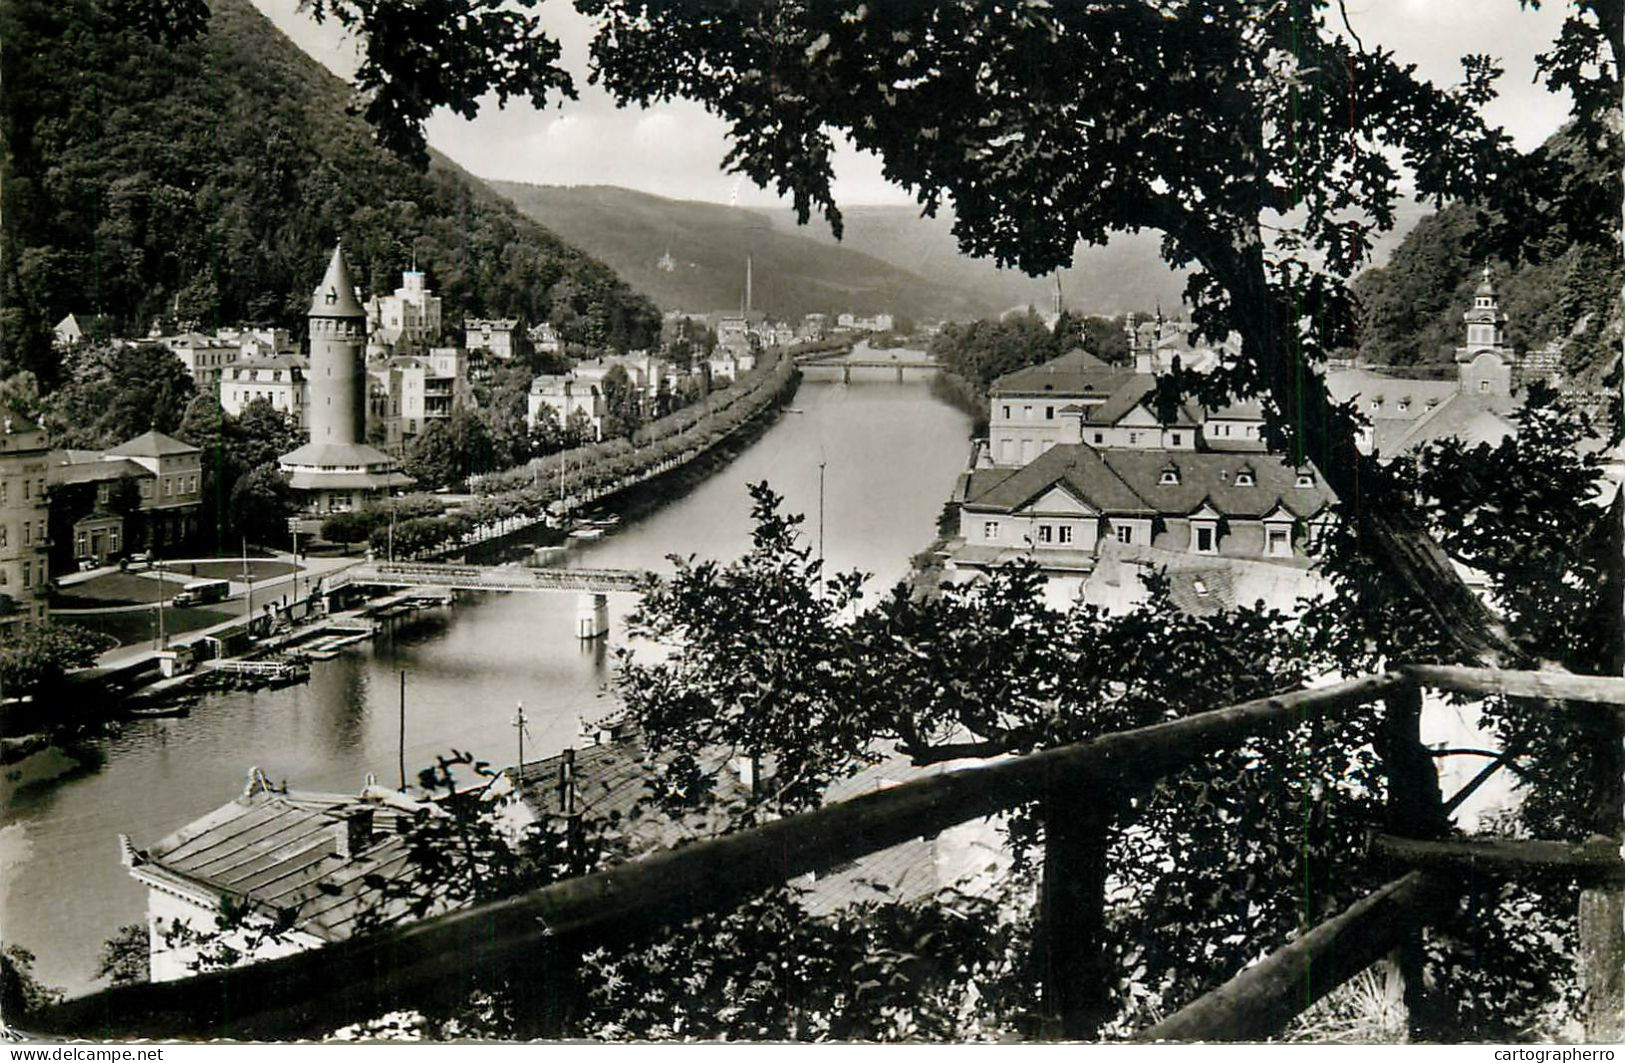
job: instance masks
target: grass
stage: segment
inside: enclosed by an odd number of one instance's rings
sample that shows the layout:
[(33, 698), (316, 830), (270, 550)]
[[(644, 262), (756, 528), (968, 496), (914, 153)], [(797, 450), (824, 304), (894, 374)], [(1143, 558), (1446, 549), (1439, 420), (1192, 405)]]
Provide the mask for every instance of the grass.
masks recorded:
[(158, 579), (130, 573), (110, 573), (84, 582), (54, 589), (51, 598), (52, 608), (79, 609), (103, 608), (157, 602), (161, 595), (166, 601), (180, 591), (187, 579), (167, 575), (161, 583)]
[[(52, 617), (55, 622), (79, 627), (105, 635), (117, 640), (120, 646), (151, 645), (156, 641), (157, 625), (156, 611), (142, 611), (67, 617)], [(203, 608), (182, 607), (165, 610), (165, 632), (171, 636), (202, 629), (241, 615), (241, 609)]]
[[(244, 567), (241, 559), (232, 560), (223, 559), (212, 561), (179, 563), (173, 562), (166, 564), (166, 572), (176, 576), (184, 575), (188, 580), (194, 578), (213, 578), (243, 581)], [(248, 572), (256, 581), (289, 574), (295, 570), (295, 566), (287, 562), (249, 559)]]

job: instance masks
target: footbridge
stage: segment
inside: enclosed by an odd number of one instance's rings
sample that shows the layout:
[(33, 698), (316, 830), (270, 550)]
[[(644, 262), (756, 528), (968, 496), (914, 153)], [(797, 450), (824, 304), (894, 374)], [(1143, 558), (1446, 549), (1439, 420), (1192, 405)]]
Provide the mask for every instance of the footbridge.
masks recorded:
[(899, 383), (903, 380), (906, 370), (935, 371), (941, 369), (941, 363), (912, 351), (909, 355), (886, 358), (875, 357), (843, 358), (838, 355), (825, 357), (805, 356), (796, 359), (798, 365), (804, 367), (841, 368), (843, 382), (851, 383), (851, 372), (854, 368), (871, 369), (895, 369)]
[(386, 587), (430, 587), (463, 590), (518, 592), (574, 592), (578, 594), (577, 634), (582, 638), (595, 638), (608, 633), (607, 593), (638, 591), (650, 576), (641, 570), (538, 568), (519, 566), (487, 566), (425, 562), (372, 562), (345, 570), (328, 579), (322, 590), (330, 593), (350, 584)]

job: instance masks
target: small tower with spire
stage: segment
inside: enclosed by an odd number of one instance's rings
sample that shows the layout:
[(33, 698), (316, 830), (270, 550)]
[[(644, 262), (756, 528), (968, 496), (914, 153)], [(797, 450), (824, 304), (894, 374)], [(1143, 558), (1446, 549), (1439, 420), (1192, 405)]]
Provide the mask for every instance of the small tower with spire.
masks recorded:
[(1506, 317), (1501, 311), (1490, 267), (1486, 264), (1482, 269), (1480, 282), (1475, 289), (1472, 306), (1462, 315), (1466, 328), (1465, 345), (1456, 349), (1460, 388), (1463, 392), (1483, 395), (1510, 396), (1514, 353), (1506, 343), (1504, 332)]

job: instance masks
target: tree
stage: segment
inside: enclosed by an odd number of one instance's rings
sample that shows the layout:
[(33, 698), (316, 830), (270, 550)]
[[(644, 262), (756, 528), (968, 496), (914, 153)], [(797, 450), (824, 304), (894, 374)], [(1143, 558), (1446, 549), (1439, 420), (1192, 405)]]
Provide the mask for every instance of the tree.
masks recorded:
[(104, 943), (96, 977), (108, 979), (113, 986), (143, 983), (150, 980), (150, 944), (148, 927), (143, 922), (123, 925)]
[(101, 638), (83, 628), (51, 623), (27, 625), (22, 632), (0, 647), (0, 683), (7, 697), (39, 697), (56, 692), (68, 669), (92, 666), (105, 646)]
[(275, 464), (266, 463), (255, 467), (240, 478), (232, 488), (229, 505), (233, 525), (239, 535), (257, 543), (281, 543), (288, 535), (288, 519), (296, 512), (296, 500), (285, 476)]
[(605, 438), (631, 438), (643, 423), (642, 396), (623, 366), (615, 365), (606, 373), (602, 384), (606, 411), (605, 415), (604, 434)]

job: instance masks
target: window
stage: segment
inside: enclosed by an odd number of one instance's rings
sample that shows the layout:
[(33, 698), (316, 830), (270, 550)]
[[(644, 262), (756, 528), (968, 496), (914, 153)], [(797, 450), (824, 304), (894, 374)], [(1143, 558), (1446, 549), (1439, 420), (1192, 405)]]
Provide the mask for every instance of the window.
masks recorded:
[(1104, 445), (1104, 433), (1099, 431), (1093, 432), (1093, 442), (1097, 445)]
[(1115, 526), (1115, 535), (1117, 542), (1130, 545), (1133, 541), (1133, 527), (1130, 525), (1123, 524)]
[(1255, 486), (1256, 482), (1255, 474), (1251, 468), (1244, 467), (1237, 472), (1235, 479), (1235, 485), (1239, 487), (1246, 486)]
[(29, 499), (30, 482), (26, 479), (22, 480), (23, 488), (23, 499), (25, 500)]
[(32, 569), (25, 560), (21, 566), (21, 580), (23, 588), (28, 588), (32, 585), (31, 581)]
[(1215, 553), (1215, 529), (1211, 524), (1196, 525), (1194, 547), (1196, 553)]
[(983, 535), (985, 540), (990, 541), (994, 541), (998, 539), (999, 525), (998, 521), (988, 521), (984, 523)]
[(9, 481), (0, 481), (0, 505), (7, 505), (7, 500)]
[(163, 493), (164, 497), (171, 497), (173, 493), (173, 481), (169, 478), (164, 478), (163, 483)]
[(121, 533), (119, 528), (115, 527), (109, 529), (109, 550), (114, 553), (119, 552)]
[(1045, 406), (1045, 420), (1054, 420), (1055, 409), (1053, 405)]
[(1206, 597), (1209, 593), (1209, 588), (1203, 579), (1197, 578), (1192, 581), (1192, 588), (1198, 597)]
[(1397, 406), (1398, 411), (1402, 413), (1408, 411), (1410, 404), (1410, 399), (1402, 399), (1398, 401)]
[(1486, 380), (1479, 381), (1479, 392), (1488, 392), (1490, 389), (1490, 381)]
[(1060, 525), (1057, 530), (1058, 542), (1061, 544), (1069, 544), (1073, 542), (1073, 528), (1069, 525)]
[(1047, 524), (1041, 524), (1038, 529), (1040, 542), (1046, 544), (1054, 542), (1054, 526)]
[(1128, 442), (1130, 446), (1135, 446), (1140, 443), (1141, 433), (1136, 431), (1130, 431), (1128, 435)]
[(1166, 466), (1159, 472), (1159, 485), (1175, 485), (1179, 484), (1180, 480), (1179, 472), (1176, 466)]
[(1273, 526), (1266, 529), (1266, 554), (1270, 556), (1290, 556), (1290, 530), (1284, 527)]
[(1308, 471), (1299, 471), (1296, 476), (1295, 487), (1300, 488), (1310, 488), (1314, 486), (1315, 482), (1313, 473)]
[(1033, 406), (1029, 405), (1023, 405), (1023, 418), (1027, 420), (1033, 419)]
[(1175, 446), (1180, 446), (1182, 443), (1182, 433), (1176, 431), (1171, 434), (1171, 443)]
[(22, 530), (22, 544), (26, 546), (31, 544), (32, 540), (32, 526), (31, 522), (25, 521), (21, 524)]

